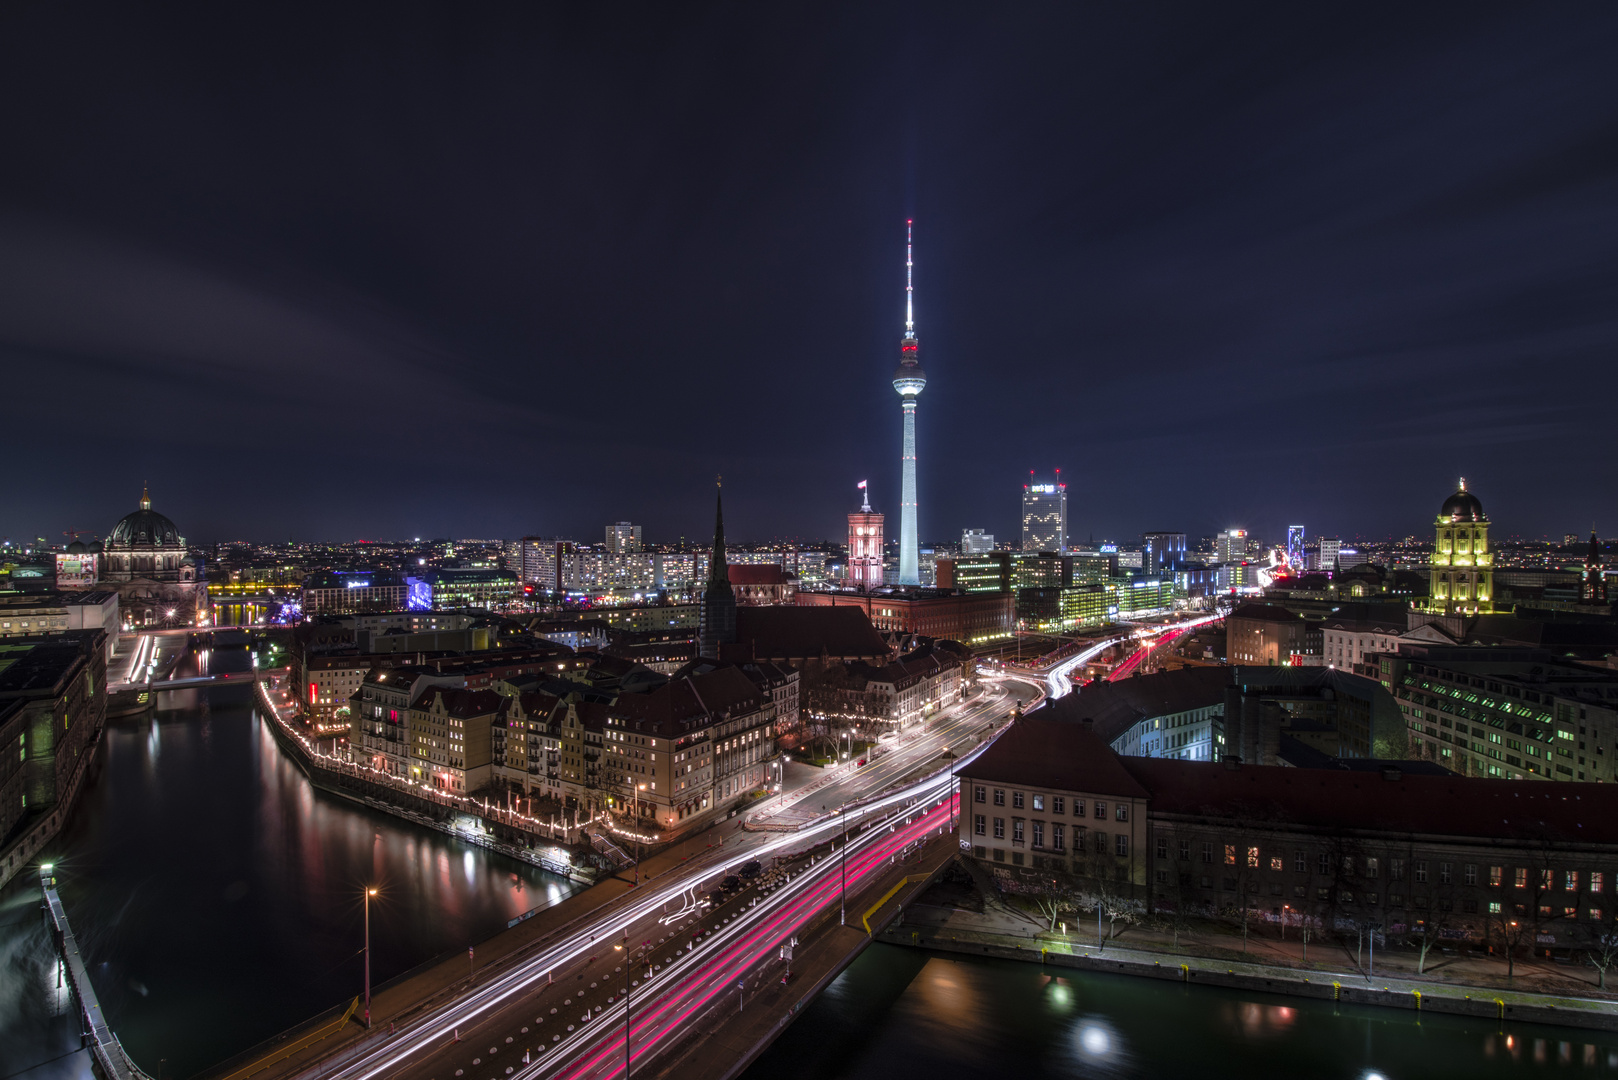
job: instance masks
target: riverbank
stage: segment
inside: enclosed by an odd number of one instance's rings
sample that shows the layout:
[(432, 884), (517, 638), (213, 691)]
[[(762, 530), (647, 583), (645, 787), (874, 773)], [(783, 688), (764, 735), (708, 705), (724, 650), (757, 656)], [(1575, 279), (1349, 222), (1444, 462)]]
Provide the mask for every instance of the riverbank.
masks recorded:
[(1189, 984), (1242, 989), (1423, 1012), (1549, 1024), (1618, 1032), (1618, 995), (1603, 994), (1592, 985), (1578, 986), (1569, 976), (1532, 961), (1519, 962), (1514, 980), (1495, 980), (1482, 967), (1504, 967), (1503, 962), (1437, 957), (1419, 975), (1407, 953), (1380, 953), (1364, 968), (1339, 942), (1318, 939), (1311, 944), (1312, 959), (1303, 959), (1303, 943), (1250, 939), (1244, 956), (1239, 934), (1222, 934), (1210, 927), (1181, 933), (1177, 949), (1157, 931), (1128, 929), (1102, 947), (1093, 933), (1051, 931), (1031, 916), (991, 896), (981, 912), (962, 905), (964, 888), (957, 882), (936, 887), (905, 910), (904, 917), (880, 936), (885, 942), (949, 953), (1019, 960), (1042, 965), (1130, 975)]

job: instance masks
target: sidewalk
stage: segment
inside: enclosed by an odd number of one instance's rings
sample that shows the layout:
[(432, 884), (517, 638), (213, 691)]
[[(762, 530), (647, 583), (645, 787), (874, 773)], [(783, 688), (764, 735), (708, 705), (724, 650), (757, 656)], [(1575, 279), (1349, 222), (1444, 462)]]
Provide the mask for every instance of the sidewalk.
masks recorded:
[(1506, 980), (1504, 962), (1490, 958), (1440, 955), (1435, 948), (1423, 973), (1416, 974), (1416, 953), (1401, 949), (1377, 950), (1374, 969), (1333, 937), (1311, 938), (1306, 963), (1301, 940), (1280, 941), (1266, 923), (1262, 936), (1250, 933), (1246, 955), (1242, 954), (1240, 933), (1209, 925), (1180, 935), (1177, 949), (1170, 933), (1120, 925), (1118, 936), (1100, 948), (1093, 921), (1064, 933), (1046, 930), (1023, 913), (1000, 910), (990, 902), (981, 913), (954, 905), (959, 886), (940, 885), (908, 907), (902, 924), (889, 929), (882, 939), (893, 943), (1203, 983), (1399, 1007), (1514, 1019), (1618, 1031), (1618, 995), (1597, 989), (1594, 969), (1565, 968), (1539, 960), (1518, 961), (1514, 979)]

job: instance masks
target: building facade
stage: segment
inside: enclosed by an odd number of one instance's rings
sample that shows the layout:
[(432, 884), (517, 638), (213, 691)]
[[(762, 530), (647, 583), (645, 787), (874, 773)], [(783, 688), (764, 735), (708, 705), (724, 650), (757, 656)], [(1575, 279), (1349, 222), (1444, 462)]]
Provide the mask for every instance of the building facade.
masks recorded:
[(884, 582), (884, 515), (872, 510), (867, 491), (861, 510), (848, 515), (847, 569), (844, 583), (852, 588), (867, 589), (881, 586)]
[(1435, 543), (1430, 572), (1430, 610), (1444, 614), (1474, 614), (1493, 610), (1492, 553), (1488, 543), (1489, 521), (1477, 497), (1467, 490), (1463, 477), (1456, 492), (1443, 503), (1435, 522)]
[(1021, 551), (1025, 553), (1036, 552), (1064, 553), (1066, 549), (1067, 527), (1067, 494), (1058, 469), (1054, 483), (1035, 483), (1030, 472), (1030, 483), (1023, 485)]

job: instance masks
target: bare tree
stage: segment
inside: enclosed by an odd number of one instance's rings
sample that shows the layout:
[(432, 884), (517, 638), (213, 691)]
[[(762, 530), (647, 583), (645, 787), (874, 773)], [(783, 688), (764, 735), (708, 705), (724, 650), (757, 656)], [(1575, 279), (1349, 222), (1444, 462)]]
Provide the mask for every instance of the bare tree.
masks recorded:
[(1596, 912), (1597, 918), (1593, 924), (1584, 924), (1579, 928), (1584, 944), (1585, 961), (1598, 971), (1598, 989), (1607, 990), (1605, 980), (1608, 969), (1618, 960), (1618, 912), (1609, 904), (1605, 904)]
[(1491, 945), (1498, 944), (1504, 954), (1508, 969), (1508, 980), (1514, 977), (1514, 963), (1516, 949), (1535, 940), (1534, 928), (1525, 921), (1519, 919), (1505, 905), (1501, 905), (1501, 911), (1489, 913), (1486, 925), (1486, 938)]

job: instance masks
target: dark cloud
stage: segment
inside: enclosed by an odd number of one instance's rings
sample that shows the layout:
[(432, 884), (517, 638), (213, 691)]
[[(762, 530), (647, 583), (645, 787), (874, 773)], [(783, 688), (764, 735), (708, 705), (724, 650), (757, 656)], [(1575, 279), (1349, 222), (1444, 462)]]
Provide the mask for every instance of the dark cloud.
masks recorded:
[(1029, 467), (1064, 467), (1076, 536), (1308, 523), (1313, 531), (1379, 535), (1421, 531), (1458, 473), (1468, 475), (1505, 532), (1558, 534), (1601, 514), (1616, 475), (1606, 415), (1616, 387), (1618, 14), (1608, 6), (1281, 5), (823, 6), (274, 9), (14, 6), (1, 18), (0, 339), (12, 463), (0, 532), (109, 526), (149, 479), (162, 506), (196, 537), (595, 533), (602, 521), (634, 517), (658, 540), (705, 530), (711, 475), (723, 470), (739, 536), (834, 536), (861, 477), (896, 511), (899, 411), (889, 384), (902, 317), (902, 221), (918, 219), (917, 320), (930, 382), (920, 404), (923, 534), (945, 538), (966, 525), (1013, 533), (1019, 480)]

